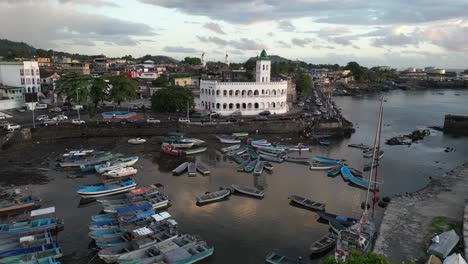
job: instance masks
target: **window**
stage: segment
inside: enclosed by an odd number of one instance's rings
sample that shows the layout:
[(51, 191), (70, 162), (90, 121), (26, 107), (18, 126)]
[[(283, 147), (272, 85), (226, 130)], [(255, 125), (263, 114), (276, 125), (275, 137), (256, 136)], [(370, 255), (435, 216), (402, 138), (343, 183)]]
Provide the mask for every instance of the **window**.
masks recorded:
[(234, 105), (231, 103), (229, 105), (229, 110), (232, 110)]
[(38, 77), (37, 81), (37, 84), (40, 84), (40, 79)]
[(35, 79), (33, 78), (31, 78), (32, 84), (35, 84)]
[(240, 104), (238, 102), (236, 105), (236, 109), (240, 109)]
[(217, 103), (216, 105), (216, 109), (220, 109), (220, 103)]
[(223, 96), (227, 96), (227, 90), (223, 90)]
[(259, 104), (257, 103), (255, 103), (254, 106), (255, 109), (258, 109), (259, 108)]
[(39, 75), (39, 70), (40, 69), (36, 68), (36, 75)]
[(229, 90), (229, 96), (232, 97), (233, 95), (233, 90)]
[(225, 102), (223, 105), (223, 109), (226, 109), (227, 108), (227, 104)]
[(23, 76), (24, 76), (24, 69), (20, 69), (20, 75)]
[(25, 83), (25, 79), (23, 76), (21, 79), (21, 84), (24, 85)]
[(266, 70), (268, 70), (269, 66), (270, 65), (266, 65)]

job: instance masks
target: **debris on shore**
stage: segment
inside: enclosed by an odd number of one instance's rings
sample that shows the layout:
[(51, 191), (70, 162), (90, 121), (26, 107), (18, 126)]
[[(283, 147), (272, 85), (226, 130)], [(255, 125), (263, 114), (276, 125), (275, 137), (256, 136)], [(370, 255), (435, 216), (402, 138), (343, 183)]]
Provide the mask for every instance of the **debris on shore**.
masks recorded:
[(386, 144), (391, 145), (411, 145), (411, 144), (423, 139), (427, 136), (431, 134), (429, 129), (425, 129), (423, 130), (416, 130), (409, 134), (405, 135), (403, 135), (391, 138), (386, 141)]

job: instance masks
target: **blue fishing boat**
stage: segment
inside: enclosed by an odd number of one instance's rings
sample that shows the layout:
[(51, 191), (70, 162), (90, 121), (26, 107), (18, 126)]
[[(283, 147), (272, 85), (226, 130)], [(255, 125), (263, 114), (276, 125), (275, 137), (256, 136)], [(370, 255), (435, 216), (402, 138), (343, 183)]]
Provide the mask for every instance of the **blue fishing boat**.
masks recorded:
[(327, 176), (331, 177), (335, 177), (339, 175), (341, 172), (341, 166), (336, 166), (338, 167), (335, 167), (329, 170), (327, 174)]
[(350, 226), (356, 223), (357, 223), (358, 220), (353, 218), (350, 218), (345, 216), (337, 215), (329, 213), (318, 211), (320, 212), (316, 212), (319, 216), (322, 219), (331, 222), (336, 222), (341, 224), (345, 226)]
[(296, 157), (286, 156), (284, 159), (284, 161), (294, 163), (302, 164), (306, 165), (310, 165), (309, 158), (303, 157)]
[(313, 158), (315, 159), (313, 160), (323, 163), (340, 163), (341, 161), (342, 160), (328, 158), (326, 157), (317, 156)]
[(341, 167), (341, 172), (343, 179), (344, 179), (360, 187), (373, 189), (376, 188), (378, 189), (380, 187), (379, 184), (374, 184), (373, 182), (369, 183), (368, 181), (357, 177), (353, 175), (348, 167), (344, 166)]
[(38, 202), (40, 202), (40, 199), (36, 197), (30, 196), (21, 196), (19, 197), (13, 197), (10, 199), (2, 200), (0, 203), (0, 213), (5, 213), (14, 211), (19, 210), (25, 210), (25, 209), (38, 206)]
[(48, 257), (26, 261), (21, 262), (21, 264), (60, 264), (60, 262), (55, 260), (55, 258), (50, 256)]
[(113, 170), (120, 169), (126, 167), (132, 166), (139, 160), (138, 156), (134, 156), (130, 157), (125, 157), (117, 159), (115, 162), (107, 162), (93, 166), (97, 173), (102, 173)]
[(257, 146), (255, 147), (259, 149), (260, 150), (265, 150), (269, 152), (280, 153), (286, 151), (286, 148), (285, 147), (273, 146)]
[(98, 221), (109, 220), (118, 219), (119, 216), (134, 215), (141, 212), (147, 211), (153, 208), (151, 204), (144, 204), (142, 205), (136, 205), (127, 207), (119, 208), (118, 208), (116, 213), (108, 213), (96, 215), (91, 216), (92, 221)]
[(109, 229), (106, 229), (94, 230), (88, 233), (88, 236), (93, 239), (97, 239), (105, 237), (117, 237), (123, 234), (125, 232), (120, 228), (113, 228)]
[(50, 249), (21, 255), (12, 256), (3, 258), (0, 259), (0, 264), (5, 264), (22, 263), (20, 264), (27, 263), (38, 263), (36, 262), (31, 262), (40, 259), (51, 257), (55, 259), (59, 258), (63, 255), (62, 251), (60, 247), (57, 247)]
[(47, 250), (52, 249), (58, 247), (57, 243), (56, 242), (53, 242), (49, 243), (28, 247), (18, 248), (1, 252), (0, 253), (0, 258), (10, 257), (11, 256), (15, 256), (33, 253)]
[(304, 262), (300, 260), (291, 258), (283, 255), (278, 254), (274, 252), (272, 252), (268, 254), (265, 259), (265, 262), (271, 264), (305, 264), (308, 262)]
[(259, 160), (254, 160), (252, 161), (248, 164), (248, 165), (244, 167), (244, 172), (248, 172), (248, 173), (252, 172), (255, 168), (258, 161)]
[(12, 235), (30, 233), (49, 230), (59, 227), (63, 225), (63, 220), (57, 220), (53, 218), (41, 218), (43, 219), (30, 220), (21, 222), (6, 224), (0, 224), (0, 239), (2, 235)]
[(136, 189), (136, 180), (129, 178), (128, 179), (120, 180), (116, 182), (104, 183), (88, 186), (81, 186), (77, 192), (84, 198), (100, 197), (125, 192), (132, 189)]
[(12, 251), (20, 249), (30, 248), (47, 244), (54, 242), (54, 240), (49, 232), (42, 233), (28, 236), (22, 236), (20, 235), (11, 239), (2, 239), (2, 244), (0, 244), (0, 257), (5, 257), (5, 254), (9, 254), (9, 256), (13, 256), (15, 254), (10, 254)]
[(259, 154), (259, 158), (262, 160), (272, 162), (281, 163), (285, 160), (283, 158), (279, 157), (274, 157), (262, 154)]
[(114, 229), (119, 227), (119, 222), (115, 219), (111, 219), (113, 220), (107, 220), (91, 222), (88, 224), (88, 228), (91, 230), (111, 229)]

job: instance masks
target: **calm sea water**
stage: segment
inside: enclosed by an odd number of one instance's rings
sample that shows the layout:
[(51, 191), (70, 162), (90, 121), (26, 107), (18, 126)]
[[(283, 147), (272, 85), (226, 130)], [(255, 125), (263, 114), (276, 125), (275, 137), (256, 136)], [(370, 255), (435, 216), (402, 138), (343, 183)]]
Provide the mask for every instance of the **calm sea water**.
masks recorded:
[[(263, 263), (267, 252), (274, 251), (294, 257), (302, 256), (309, 260), (309, 247), (311, 243), (329, 232), (328, 225), (318, 222), (314, 212), (289, 205), (287, 197), (291, 194), (301, 195), (326, 204), (326, 211), (359, 218), (361, 211), (360, 206), (366, 191), (347, 185), (341, 177), (329, 178), (325, 172), (311, 172), (307, 166), (287, 163), (275, 164), (274, 173), (257, 176), (236, 172), (236, 165), (228, 160), (217, 150), (222, 146), (212, 138), (208, 136), (209, 150), (195, 158), (209, 166), (212, 175), (192, 177), (171, 175), (170, 171), (182, 161), (163, 156), (159, 152), (159, 139), (154, 138), (142, 146), (127, 146), (126, 138), (77, 140), (61, 141), (47, 145), (41, 144), (33, 147), (47, 149), (53, 144), (56, 153), (50, 152), (43, 158), (53, 162), (64, 148), (98, 148), (121, 152), (127, 155), (139, 155), (141, 158), (136, 167), (140, 170), (137, 177), (138, 184), (162, 183), (170, 197), (172, 205), (168, 210), (178, 222), (181, 231), (196, 234), (207, 240), (209, 244), (215, 246), (215, 254), (202, 263)], [(434, 130), (432, 135), (412, 146), (393, 146), (383, 145), (385, 156), (381, 163), (380, 176), (384, 183), (381, 196), (415, 191), (424, 187), (431, 177), (440, 176), (465, 161), (468, 154), (468, 138), (450, 136)], [(58, 237), (66, 255), (62, 263), (101, 263), (97, 257), (92, 259), (96, 252), (87, 248), (91, 241), (87, 236), (89, 216), (101, 212), (98, 204), (80, 205), (80, 199), (75, 192), (79, 185), (97, 182), (96, 176), (92, 175), (76, 179), (65, 179), (70, 172), (50, 170), (48, 176), (53, 179), (49, 184), (31, 187), (32, 191), (42, 197), (46, 205), (56, 205), (59, 217), (65, 218), (65, 229)], [(444, 91), (446, 95), (436, 95), (429, 91), (406, 92), (395, 91), (386, 94), (382, 140), (429, 126), (443, 126), (444, 114), (468, 114), (466, 103), (468, 91), (460, 92), (462, 96), (455, 96), (455, 91)], [(310, 153), (302, 153), (302, 156), (312, 157), (316, 155), (344, 158), (355, 168), (361, 169), (365, 161), (360, 150), (346, 147), (350, 143), (364, 143), (371, 144), (375, 133), (379, 103), (378, 96), (334, 98), (346, 117), (354, 123), (357, 129), (351, 138), (333, 142), (331, 147), (315, 146)], [(265, 199), (259, 200), (233, 194), (228, 200), (199, 207), (195, 203), (195, 196), (233, 184), (240, 184), (265, 189)], [(268, 137), (272, 142), (287, 143), (288, 138)], [(443, 152), (446, 146), (456, 147), (456, 151), (451, 153)], [(320, 258), (313, 258), (310, 262), (317, 263)]]

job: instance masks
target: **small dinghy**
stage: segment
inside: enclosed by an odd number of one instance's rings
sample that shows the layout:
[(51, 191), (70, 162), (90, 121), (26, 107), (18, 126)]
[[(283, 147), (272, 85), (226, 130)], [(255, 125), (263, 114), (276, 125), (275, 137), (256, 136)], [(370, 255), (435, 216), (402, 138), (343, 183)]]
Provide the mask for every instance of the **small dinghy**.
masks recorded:
[(222, 143), (229, 144), (237, 144), (241, 143), (241, 139), (238, 137), (227, 135), (220, 135), (215, 137)]
[(142, 144), (146, 143), (146, 140), (142, 138), (131, 138), (133, 139), (129, 139), (128, 142), (130, 144), (135, 145)]
[[(372, 150), (367, 152), (366, 152), (362, 155), (366, 158), (372, 158), (373, 154), (374, 154)], [(382, 159), (384, 154), (384, 151), (382, 150), (380, 150), (378, 154), (378, 160)]]
[(305, 146), (301, 144), (297, 144), (299, 145), (289, 147), (288, 146), (287, 151), (291, 152), (296, 151), (301, 151), (299, 152), (305, 151), (309, 151), (310, 149), (310, 147)]
[(114, 162), (107, 162), (102, 164), (96, 165), (93, 166), (93, 169), (97, 171), (95, 172), (101, 173), (126, 167), (131, 166), (132, 166), (139, 160), (138, 156), (137, 156), (132, 157), (120, 158), (116, 161)]
[(264, 192), (256, 188), (252, 188), (239, 185), (233, 184), (232, 187), (234, 190), (238, 192), (243, 194), (252, 196), (260, 198), (263, 198), (264, 196)]
[(270, 172), (273, 171), (274, 167), (271, 163), (263, 161), (265, 162), (263, 162), (264, 166), (264, 169), (270, 171)]
[(238, 132), (236, 133), (232, 133), (232, 136), (239, 137), (247, 137), (249, 134), (245, 132)]
[(361, 149), (363, 150), (367, 150), (372, 148), (371, 146), (361, 143), (357, 144), (348, 144), (348, 147)]
[(274, 252), (272, 252), (268, 254), (265, 259), (265, 262), (271, 264), (306, 264), (307, 262), (282, 255), (278, 254)]
[(253, 171), (254, 171), (255, 167), (256, 169), (256, 165), (258, 161), (259, 160), (252, 160), (254, 161), (250, 161), (247, 165), (247, 166), (244, 167), (244, 172), (248, 172), (249, 173)]
[(334, 221), (330, 221), (329, 224), (330, 228), (334, 231), (333, 232), (337, 234), (341, 231), (346, 229), (347, 228), (343, 225), (339, 223)]
[(188, 170), (188, 176), (196, 176), (196, 173), (197, 171), (195, 162), (190, 162), (188, 165), (187, 172)]
[(176, 149), (172, 146), (170, 145), (166, 145), (162, 147), (163, 153), (168, 154), (168, 155), (177, 157), (182, 156), (185, 152)]
[(207, 147), (200, 147), (202, 148), (190, 149), (184, 151), (185, 155), (191, 155), (201, 153), (207, 150)]
[(337, 164), (341, 162), (341, 160), (329, 158), (325, 157), (317, 156), (313, 158), (315, 159), (314, 160), (318, 162), (325, 163), (333, 163)]
[(179, 176), (180, 175), (181, 175), (187, 170), (189, 162), (185, 162), (181, 164), (173, 170), (172, 171), (173, 175)]
[(290, 201), (298, 204), (313, 210), (324, 211), (325, 209), (325, 204), (316, 202), (306, 198), (296, 195), (290, 195), (288, 198)]
[(263, 172), (264, 166), (264, 162), (262, 161), (257, 161), (256, 166), (255, 164), (254, 173), (252, 174), (257, 175), (261, 175)]
[(199, 139), (193, 138), (186, 138), (186, 140), (193, 142), (194, 147), (195, 146), (198, 146), (203, 144), (206, 142), (204, 141)]
[(232, 146), (221, 148), (221, 152), (225, 153), (228, 152), (238, 149), (242, 146), (240, 145), (232, 145)]
[(130, 178), (115, 182), (107, 183), (103, 183), (95, 185), (87, 186), (81, 186), (77, 192), (84, 198), (92, 198), (106, 196), (124, 192), (136, 188), (136, 181)]
[(340, 164), (332, 163), (328, 163), (316, 162), (316, 161), (312, 163), (310, 167), (310, 170), (328, 170), (336, 168), (341, 166)]
[(104, 173), (103, 176), (114, 178), (123, 177), (129, 176), (137, 174), (138, 170), (132, 167), (124, 167), (126, 168), (122, 168), (114, 170), (109, 171)]
[(186, 139), (173, 137), (169, 137), (164, 139), (162, 145), (163, 147), (169, 145), (175, 147), (173, 148), (185, 149), (190, 148), (194, 146), (194, 142), (190, 140)]
[(24, 196), (14, 197), (14, 196), (0, 202), (0, 213), (9, 213), (17, 211), (25, 210), (29, 208), (33, 208), (39, 206), (40, 199), (36, 197), (30, 196)]
[(231, 191), (227, 189), (223, 189), (225, 190), (221, 190), (213, 192), (209, 192), (200, 196), (196, 197), (196, 202), (199, 204), (203, 204), (220, 200), (224, 198), (229, 196), (231, 193)]
[(341, 166), (337, 166), (333, 168), (328, 171), (327, 176), (331, 177), (335, 177), (338, 176), (341, 172)]
[(287, 162), (295, 163), (299, 164), (310, 165), (309, 159), (304, 157), (294, 157), (286, 156), (284, 160)]
[(210, 174), (210, 170), (207, 167), (207, 166), (200, 162), (196, 162), (196, 170), (203, 175), (207, 175)]
[(259, 154), (259, 158), (262, 160), (272, 162), (278, 163), (282, 163), (284, 159), (279, 157), (272, 157), (267, 155), (261, 154)]
[(329, 213), (323, 212), (316, 212), (319, 216), (322, 219), (331, 222), (336, 222), (341, 224), (345, 226), (350, 226), (356, 223), (357, 223), (358, 220), (353, 218), (349, 218), (345, 216), (337, 215)]
[(332, 248), (335, 244), (337, 239), (335, 235), (333, 234), (329, 234), (327, 235), (326, 235), (315, 242), (310, 246), (310, 250), (312, 254), (316, 254), (324, 252)]

